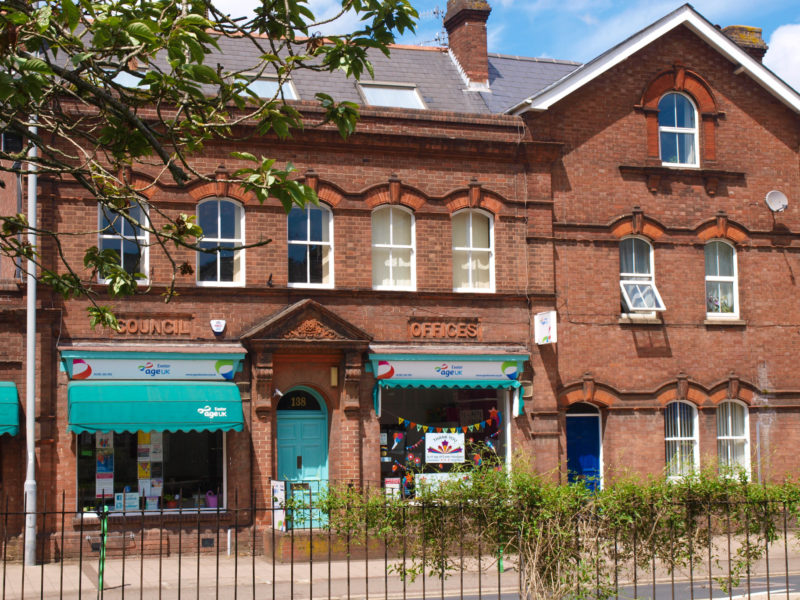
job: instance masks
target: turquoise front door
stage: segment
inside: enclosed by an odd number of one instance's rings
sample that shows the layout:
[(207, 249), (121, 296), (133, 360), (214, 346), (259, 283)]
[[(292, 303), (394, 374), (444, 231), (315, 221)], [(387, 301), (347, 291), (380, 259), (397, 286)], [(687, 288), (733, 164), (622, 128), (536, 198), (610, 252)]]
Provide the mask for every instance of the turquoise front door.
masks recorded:
[(295, 389), (285, 394), (279, 403), (277, 413), (277, 479), (287, 481), (287, 500), (292, 500), (286, 514), (288, 526), (296, 529), (320, 526), (326, 516), (318, 510), (311, 510), (324, 490), (328, 475), (328, 451), (327, 412), (324, 403), (316, 393), (305, 389)]

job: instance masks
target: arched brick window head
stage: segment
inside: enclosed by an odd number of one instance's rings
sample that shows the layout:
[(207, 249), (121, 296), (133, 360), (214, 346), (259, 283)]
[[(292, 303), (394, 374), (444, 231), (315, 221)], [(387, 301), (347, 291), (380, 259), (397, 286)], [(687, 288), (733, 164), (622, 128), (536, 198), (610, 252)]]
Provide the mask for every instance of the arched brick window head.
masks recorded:
[[(647, 147), (648, 163), (674, 165), (669, 156), (664, 156), (661, 150), (660, 137), (663, 128), (659, 122), (666, 123), (669, 119), (660, 118), (660, 112), (666, 108), (676, 111), (674, 99), (688, 98), (696, 109), (699, 120), (695, 125), (699, 138), (694, 141), (699, 150), (700, 161), (686, 162), (686, 166), (705, 166), (716, 160), (716, 146), (715, 133), (716, 121), (720, 114), (717, 103), (707, 82), (695, 73), (681, 66), (676, 66), (659, 74), (647, 87), (642, 96), (640, 107), (645, 113), (647, 128)], [(681, 124), (676, 121), (676, 127)]]

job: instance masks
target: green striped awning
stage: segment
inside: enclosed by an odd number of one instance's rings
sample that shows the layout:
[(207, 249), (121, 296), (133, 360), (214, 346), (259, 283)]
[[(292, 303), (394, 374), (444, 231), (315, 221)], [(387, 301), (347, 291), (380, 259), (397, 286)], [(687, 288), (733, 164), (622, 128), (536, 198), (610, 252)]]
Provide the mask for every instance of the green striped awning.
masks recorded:
[(76, 433), (156, 431), (183, 431), (242, 430), (244, 421), (240, 394), (237, 386), (231, 382), (197, 381), (71, 381), (68, 388), (69, 408), (69, 430)]
[(8, 434), (13, 436), (19, 434), (19, 406), (18, 395), (16, 385), (12, 382), (0, 382), (0, 435), (4, 434)]

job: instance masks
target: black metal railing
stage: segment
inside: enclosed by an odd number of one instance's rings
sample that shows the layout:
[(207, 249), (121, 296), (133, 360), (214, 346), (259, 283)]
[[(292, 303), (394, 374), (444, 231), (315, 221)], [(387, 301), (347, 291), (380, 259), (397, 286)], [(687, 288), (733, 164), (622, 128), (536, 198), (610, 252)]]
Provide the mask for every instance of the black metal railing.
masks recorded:
[[(574, 533), (564, 542), (571, 550), (563, 564), (548, 564), (545, 573), (536, 545), (517, 524), (488, 524), (475, 517), (481, 506), (386, 500), (385, 513), (357, 506), (290, 505), (283, 508), (268, 506), (251, 494), (245, 499), (233, 491), (228, 505), (202, 510), (168, 509), (91, 513), (68, 510), (63, 493), (55, 504), (44, 497), (37, 514), (36, 565), (24, 564), (25, 513), (6, 498), (2, 502), (2, 588), (0, 599), (67, 598), (247, 599), (388, 598), (620, 598), (793, 598), (800, 594), (800, 547), (797, 542), (796, 506), (775, 502), (764, 511), (739, 511), (735, 503), (718, 502), (705, 507), (687, 506), (693, 519), (669, 527), (658, 548), (647, 547), (653, 540), (638, 522), (600, 532), (588, 526), (602, 515), (575, 516)], [(280, 511), (285, 511), (284, 528), (273, 527)], [(764, 514), (763, 523), (752, 519), (751, 514)], [(746, 522), (736, 521), (744, 513)]]

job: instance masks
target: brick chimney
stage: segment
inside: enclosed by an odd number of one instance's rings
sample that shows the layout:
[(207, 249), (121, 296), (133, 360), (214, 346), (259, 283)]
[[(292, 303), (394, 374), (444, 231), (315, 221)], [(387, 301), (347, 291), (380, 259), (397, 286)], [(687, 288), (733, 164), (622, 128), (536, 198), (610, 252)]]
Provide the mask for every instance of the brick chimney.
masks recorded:
[(469, 81), (471, 87), (479, 88), (488, 87), (488, 67), (486, 23), (491, 12), (491, 8), (486, 0), (448, 0), (444, 24), (448, 34), (450, 51), (460, 66)]
[(754, 59), (761, 62), (769, 46), (762, 40), (762, 28), (739, 25), (733, 25), (722, 28), (722, 32), (750, 55)]

